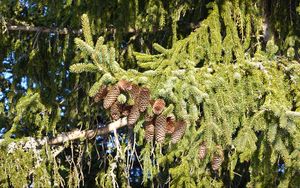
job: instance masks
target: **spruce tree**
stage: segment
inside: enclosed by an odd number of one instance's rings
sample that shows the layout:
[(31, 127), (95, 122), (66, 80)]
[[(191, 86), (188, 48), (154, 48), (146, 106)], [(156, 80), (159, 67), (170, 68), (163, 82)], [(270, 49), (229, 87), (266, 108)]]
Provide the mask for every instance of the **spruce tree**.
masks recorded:
[[(299, 175), (300, 163), (300, 101), (299, 26), (300, 2), (279, 0), (272, 2), (268, 0), (234, 1), (179, 1), (166, 2), (158, 0), (142, 1), (109, 1), (101, 3), (89, 3), (78, 1), (67, 1), (61, 4), (50, 2), (42, 3), (31, 1), (10, 2), (5, 0), (0, 3), (1, 32), (0, 36), (3, 62), (1, 66), (0, 120), (2, 136), (0, 144), (0, 187), (64, 187), (96, 186), (101, 187), (124, 187), (137, 185), (134, 180), (145, 187), (167, 186), (174, 187), (296, 187), (300, 185)], [(142, 173), (134, 177), (132, 172), (142, 168)], [(12, 72), (11, 78), (6, 77)]]

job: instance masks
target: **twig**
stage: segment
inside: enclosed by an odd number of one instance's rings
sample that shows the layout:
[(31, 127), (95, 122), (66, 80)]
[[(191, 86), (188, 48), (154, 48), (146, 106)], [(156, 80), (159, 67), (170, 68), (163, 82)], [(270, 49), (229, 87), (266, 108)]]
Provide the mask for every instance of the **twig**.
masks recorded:
[(116, 129), (113, 129), (114, 137), (115, 144), (117, 149), (117, 153), (116, 157), (117, 161), (120, 156), (122, 152), (121, 153), (121, 148), (118, 135)]
[(53, 150), (52, 153), (52, 154), (54, 158), (62, 152), (65, 148), (64, 146), (59, 146), (59, 147)]

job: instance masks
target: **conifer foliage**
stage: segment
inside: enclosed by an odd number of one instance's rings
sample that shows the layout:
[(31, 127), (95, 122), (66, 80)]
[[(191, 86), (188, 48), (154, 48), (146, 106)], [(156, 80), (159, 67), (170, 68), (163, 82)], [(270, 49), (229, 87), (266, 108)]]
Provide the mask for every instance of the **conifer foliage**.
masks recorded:
[[(146, 71), (140, 72), (124, 70), (118, 66), (116, 62), (110, 64), (123, 75), (115, 71), (113, 80), (126, 79), (144, 87), (151, 91), (151, 97), (154, 101), (152, 107), (153, 119), (145, 127), (146, 140), (151, 142), (153, 135), (153, 124), (156, 144), (165, 142), (166, 132), (171, 133), (170, 138), (173, 144), (179, 143), (177, 150), (171, 148), (166, 156), (155, 155), (163, 168), (172, 156), (181, 157), (182, 162), (177, 166), (172, 167), (170, 174), (175, 180), (185, 184), (189, 183), (194, 184), (190, 177), (186, 179), (176, 174), (179, 169), (192, 167), (184, 166), (189, 158), (189, 153), (181, 153), (179, 148), (190, 148), (184, 143), (201, 141), (201, 145), (191, 149), (199, 152), (198, 164), (203, 163), (201, 168), (193, 170), (201, 171), (210, 162), (212, 171), (220, 171), (225, 158), (224, 153), (229, 153), (226, 160), (231, 170), (230, 173), (234, 172), (235, 166), (239, 165), (243, 166), (245, 162), (251, 160), (251, 165), (257, 166), (260, 161), (256, 153), (260, 151), (260, 155), (269, 155), (268, 150), (261, 149), (264, 133), (269, 139), (270, 147), (274, 148), (274, 153), (278, 152), (277, 157), (268, 159), (276, 167), (275, 161), (282, 159), (288, 168), (293, 168), (292, 161), (298, 161), (297, 157), (292, 160), (291, 152), (298, 152), (292, 135), (299, 131), (296, 119), (288, 114), (293, 108), (289, 97), (287, 97), (288, 86), (285, 80), (289, 74), (290, 66), (297, 67), (298, 63), (290, 61), (287, 65), (285, 60), (263, 58), (259, 54), (265, 53), (259, 48), (253, 50), (254, 57), (247, 56), (246, 51), (249, 47), (249, 41), (253, 40), (248, 32), (254, 32), (247, 25), (251, 12), (244, 10), (245, 17), (241, 16), (237, 18), (242, 22), (245, 18), (245, 26), (235, 25), (234, 17), (239, 14), (235, 8), (236, 5), (226, 1), (221, 8), (221, 14), (217, 4), (210, 4), (211, 11), (207, 19), (201, 22), (201, 26), (186, 38), (175, 42), (171, 49), (166, 49), (158, 44), (152, 45), (160, 54), (154, 55), (135, 53), (138, 65)], [(137, 107), (145, 103), (140, 103), (145, 96), (149, 102), (149, 96), (140, 95), (142, 90), (134, 84), (129, 95), (135, 101), (129, 116), (129, 124), (135, 124), (140, 115)], [(269, 128), (277, 118), (281, 131), (288, 131), (284, 134), (272, 132)], [(177, 120), (172, 131), (171, 122), (166, 120), (169, 114), (175, 114)], [(225, 36), (221, 35), (219, 19), (223, 20), (226, 29)], [(256, 185), (255, 174), (261, 169), (255, 169), (249, 184)], [(200, 178), (205, 176), (205, 172), (200, 176), (196, 173), (194, 178), (199, 179), (200, 185), (205, 183)], [(286, 134), (291, 135), (289, 144), (285, 145), (282, 139), (287, 140)], [(287, 123), (293, 127), (294, 133), (286, 129)], [(204, 66), (197, 68), (200, 61), (206, 62)], [(291, 177), (297, 175), (296, 171), (290, 170)], [(80, 48), (84, 49), (87, 44), (82, 42)], [(244, 38), (240, 38), (239, 32), (244, 32)], [(184, 136), (187, 128), (188, 135)], [(183, 137), (182, 143), (178, 141)], [(96, 53), (91, 48), (90, 52)], [(235, 162), (239, 158), (239, 163)], [(201, 104), (203, 109), (201, 113)]]
[[(144, 172), (138, 176), (144, 186), (195, 187), (296, 187), (300, 185), (300, 91), (300, 72), (299, 55), (300, 33), (295, 26), (300, 21), (298, 13), (291, 14), (289, 29), (282, 27), (276, 11), (286, 6), (284, 2), (279, 0), (270, 6), (266, 0), (202, 1), (184, 1), (165, 2), (158, 0), (136, 1), (120, 2), (116, 7), (121, 6), (135, 22), (123, 20), (132, 33), (132, 27), (140, 28), (133, 37), (131, 32), (129, 41), (126, 45), (118, 40), (120, 36), (113, 27), (109, 33), (99, 37), (94, 18), (85, 14), (81, 17), (83, 37), (76, 37), (74, 41), (78, 54), (70, 67), (71, 74), (76, 77), (76, 88), (81, 96), (71, 93), (68, 102), (72, 110), (68, 111), (68, 126), (63, 128), (56, 126), (63, 116), (57, 103), (50, 105), (43, 101), (43, 91), (27, 91), (26, 95), (20, 97), (16, 106), (9, 109), (11, 125), (0, 143), (0, 186), (11, 186), (20, 187), (28, 185), (52, 187), (66, 186), (73, 187), (85, 186), (88, 171), (93, 168), (93, 184), (102, 187), (125, 187), (132, 184), (131, 171), (134, 165), (140, 167)], [(52, 138), (65, 131), (77, 120), (83, 119), (74, 126), (81, 130), (98, 129), (103, 126), (99, 121), (99, 115), (101, 120), (112, 122), (123, 118), (127, 123), (127, 127), (104, 136), (96, 137), (96, 141), (104, 140), (102, 144), (94, 145), (87, 140), (70, 141), (57, 146), (47, 145), (47, 138)], [(161, 40), (151, 41), (152, 32), (160, 36), (161, 29), (170, 27), (168, 42)], [(186, 19), (200, 24), (190, 23), (192, 32), (180, 32), (181, 27), (185, 26)], [(136, 37), (141, 45), (135, 49), (131, 43)], [(147, 48), (141, 44), (150, 42), (144, 40), (145, 37), (154, 44)], [(192, 18), (204, 9), (205, 15), (198, 15), (201, 21)], [(4, 113), (0, 102), (0, 123)], [(297, 0), (297, 10), (300, 15), (300, 4)], [(99, 152), (93, 146), (105, 148)], [(140, 10), (143, 6), (147, 7), (145, 11)], [(168, 11), (172, 12), (168, 19)], [(95, 127), (92, 122), (98, 122)], [(19, 178), (14, 175), (19, 172)], [(110, 41), (111, 37), (117, 41)], [(109, 141), (105, 147), (105, 140)]]

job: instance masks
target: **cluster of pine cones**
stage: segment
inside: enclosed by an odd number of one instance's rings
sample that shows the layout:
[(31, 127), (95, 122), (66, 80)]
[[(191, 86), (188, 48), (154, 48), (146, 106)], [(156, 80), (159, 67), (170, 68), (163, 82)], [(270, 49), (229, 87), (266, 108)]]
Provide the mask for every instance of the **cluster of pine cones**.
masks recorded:
[(183, 120), (177, 121), (174, 114), (167, 115), (163, 115), (162, 113), (166, 105), (163, 99), (150, 100), (150, 92), (148, 88), (142, 87), (125, 80), (120, 80), (117, 84), (109, 86), (102, 85), (97, 93), (94, 97), (94, 100), (96, 103), (103, 99), (103, 105), (104, 109), (110, 110), (111, 119), (116, 120), (122, 117), (127, 117), (128, 123), (128, 128), (133, 128), (140, 116), (143, 116), (145, 121), (144, 130), (145, 128), (145, 139), (148, 141), (153, 141), (154, 137), (157, 143), (162, 143), (165, 139), (166, 135), (171, 135), (171, 142), (174, 143), (178, 142), (184, 134), (186, 127), (186, 122)]
[[(211, 161), (212, 169), (215, 171), (217, 171), (220, 167), (224, 160), (224, 156), (223, 151), (221, 146), (217, 145), (216, 147), (216, 151), (213, 154)], [(199, 155), (198, 155), (200, 160), (203, 160), (205, 158), (207, 151), (207, 147), (205, 142), (201, 143), (201, 144), (199, 148)]]

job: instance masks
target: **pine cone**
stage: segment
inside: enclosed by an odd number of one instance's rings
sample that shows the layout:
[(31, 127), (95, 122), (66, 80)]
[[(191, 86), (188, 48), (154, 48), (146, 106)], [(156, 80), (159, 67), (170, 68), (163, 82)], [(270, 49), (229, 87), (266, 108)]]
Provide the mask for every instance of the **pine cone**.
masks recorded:
[(117, 85), (112, 86), (110, 87), (106, 96), (104, 99), (103, 105), (105, 109), (106, 109), (110, 108), (115, 101), (116, 101), (118, 96), (119, 96), (120, 92), (120, 91)]
[(139, 95), (139, 101), (138, 99), (139, 105), (139, 109), (142, 113), (143, 112), (147, 109), (148, 104), (149, 106), (150, 100), (150, 92), (148, 88), (141, 88)]
[(212, 169), (215, 171), (219, 169), (223, 161), (222, 157), (218, 155), (213, 155), (212, 164)]
[(108, 89), (107, 91), (107, 86), (103, 85), (99, 88), (99, 89), (95, 96), (94, 97), (94, 102), (97, 103), (101, 100), (105, 98), (104, 97), (107, 95)]
[(224, 156), (223, 151), (221, 147), (222, 146), (217, 146), (217, 150), (213, 155), (212, 162), (211, 160), (212, 165), (212, 169), (215, 171), (219, 169), (221, 165), (224, 160)]
[(155, 121), (155, 138), (156, 142), (161, 143), (164, 141), (166, 132), (166, 117), (162, 115), (161, 115), (157, 117)]
[(201, 160), (205, 158), (207, 150), (206, 143), (204, 142), (200, 145), (199, 150), (199, 159)]
[(145, 138), (148, 142), (153, 141), (154, 133), (154, 126), (151, 121), (150, 123), (149, 121), (149, 123), (145, 125)]
[(127, 117), (130, 113), (132, 106), (130, 106), (124, 105), (122, 108), (122, 115)]
[(137, 121), (140, 115), (140, 114), (139, 110), (138, 105), (134, 105), (131, 109), (128, 117), (128, 124), (130, 128), (134, 126), (131, 125), (134, 125)]
[(138, 102), (140, 90), (139, 86), (135, 84), (132, 84), (132, 86), (130, 90), (129, 89), (129, 94), (134, 101), (136, 103), (134, 104), (138, 104)]
[(165, 106), (165, 101), (162, 99), (157, 99), (154, 103), (152, 108), (154, 113), (158, 115), (164, 110)]
[(170, 121), (167, 121), (166, 128), (166, 133), (168, 134), (172, 134), (173, 133), (175, 129), (175, 125), (174, 122)]
[(132, 89), (132, 86), (130, 82), (126, 80), (122, 79), (123, 80), (120, 80), (117, 84), (119, 88), (123, 91), (127, 91)]
[(170, 114), (167, 118), (166, 133), (168, 134), (172, 134), (174, 132), (175, 128), (175, 119), (176, 121), (174, 114)]
[(175, 115), (172, 113), (173, 114), (169, 114), (167, 117), (167, 121), (171, 121), (175, 123), (176, 119)]
[(175, 128), (175, 129), (172, 135), (171, 136), (171, 142), (175, 144), (176, 143), (180, 140), (183, 135), (184, 135), (186, 127), (186, 122), (182, 120), (177, 122), (176, 121)]
[(117, 101), (111, 106), (110, 110), (110, 114), (113, 120), (118, 120), (120, 118), (121, 114), (121, 104)]

